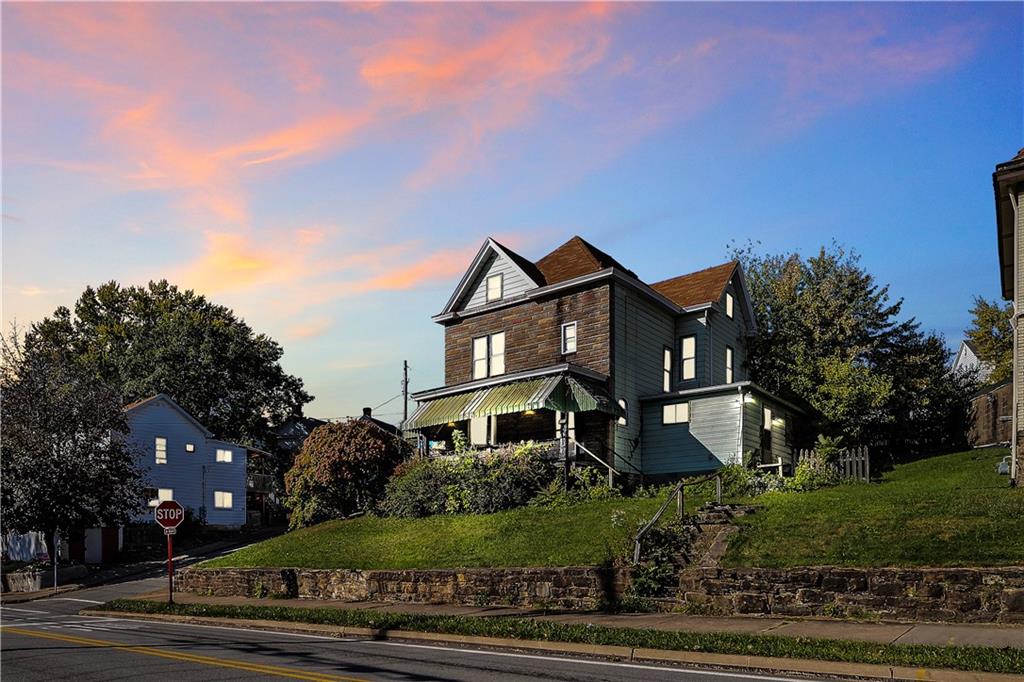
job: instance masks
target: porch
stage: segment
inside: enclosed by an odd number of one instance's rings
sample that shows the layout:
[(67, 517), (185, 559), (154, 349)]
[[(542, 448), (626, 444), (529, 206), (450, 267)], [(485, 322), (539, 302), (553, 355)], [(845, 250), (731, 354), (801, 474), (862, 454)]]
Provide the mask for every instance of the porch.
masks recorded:
[(542, 373), (535, 372), (528, 376), (513, 375), (425, 392), (413, 396), (421, 403), (404, 425), (405, 431), (419, 434), (421, 455), (433, 457), (455, 455), (456, 431), (465, 435), (470, 451), (485, 452), (493, 447), (530, 441), (541, 445), (553, 461), (610, 462), (614, 437), (614, 426), (620, 410), (604, 389), (604, 377), (581, 375), (563, 365)]

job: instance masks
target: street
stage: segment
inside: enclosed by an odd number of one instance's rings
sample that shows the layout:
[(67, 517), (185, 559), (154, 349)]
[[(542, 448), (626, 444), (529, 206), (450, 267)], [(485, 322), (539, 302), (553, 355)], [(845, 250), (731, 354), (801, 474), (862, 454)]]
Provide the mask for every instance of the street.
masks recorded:
[(78, 610), (110, 600), (160, 588), (164, 580), (154, 577), (73, 592), (46, 599), (3, 607), (0, 611), (3, 679), (22, 681), (75, 679), (80, 682), (114, 680), (222, 680), (283, 678), (337, 682), (353, 680), (550, 680), (753, 681), (782, 680), (787, 678), (550, 656), (355, 639), (342, 639), (287, 633), (78, 615)]

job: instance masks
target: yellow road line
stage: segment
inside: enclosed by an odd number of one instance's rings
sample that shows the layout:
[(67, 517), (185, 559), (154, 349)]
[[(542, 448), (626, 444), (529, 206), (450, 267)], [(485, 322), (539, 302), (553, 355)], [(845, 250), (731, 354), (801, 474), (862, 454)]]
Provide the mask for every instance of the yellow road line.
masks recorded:
[(77, 644), (84, 646), (107, 647), (134, 653), (205, 665), (229, 668), (270, 675), (317, 682), (367, 682), (360, 679), (335, 675), (327, 673), (308, 672), (293, 668), (217, 658), (182, 652), (158, 650), (148, 647), (131, 645), (120, 642), (108, 641), (40, 631), (8, 626), (0, 627), (0, 632), (16, 634)]

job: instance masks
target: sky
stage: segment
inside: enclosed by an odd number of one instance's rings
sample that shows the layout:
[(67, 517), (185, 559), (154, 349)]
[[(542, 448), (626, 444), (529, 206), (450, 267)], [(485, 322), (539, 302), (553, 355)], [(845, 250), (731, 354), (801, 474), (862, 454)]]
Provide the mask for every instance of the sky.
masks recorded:
[[(306, 414), (338, 419), (384, 403), (400, 392), (402, 360), (409, 360), (412, 391), (443, 385), (443, 328), (428, 319), (440, 311), (481, 244), (489, 235), (534, 260), (578, 233), (651, 282), (724, 262), (731, 243), (759, 242), (763, 252), (812, 252), (834, 241), (860, 252), (865, 267), (905, 301), (903, 310), (955, 346), (967, 325), (973, 296), (999, 296), (991, 170), (1024, 147), (1024, 4), (860, 4), (25, 4), (4, 2), (2, 6), (3, 324), (29, 325), (105, 280), (137, 285), (162, 278), (207, 295), (284, 345), (284, 369), (302, 378), (315, 399)], [(375, 411), (385, 419), (399, 419), (402, 404), (395, 399)]]

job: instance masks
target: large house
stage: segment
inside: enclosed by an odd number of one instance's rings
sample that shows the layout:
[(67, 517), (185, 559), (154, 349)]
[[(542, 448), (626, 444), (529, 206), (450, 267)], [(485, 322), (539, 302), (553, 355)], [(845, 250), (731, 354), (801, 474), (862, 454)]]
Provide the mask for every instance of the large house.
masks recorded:
[(566, 457), (599, 458), (620, 473), (658, 477), (703, 472), (731, 463), (792, 463), (793, 441), (800, 408), (768, 393), (749, 380), (745, 363), (747, 339), (757, 331), (741, 266), (736, 261), (651, 284), (580, 237), (575, 237), (534, 263), (490, 238), (484, 243), (442, 311), (432, 318), (445, 328), (444, 386), (413, 394), (419, 405), (403, 427), (420, 433), (433, 448), (450, 447), (454, 429), (467, 433), (472, 444), (481, 447), (509, 442), (556, 440)]
[[(247, 461), (248, 450), (245, 446), (216, 439), (212, 433), (166, 394), (161, 393), (125, 406), (125, 414), (129, 429), (128, 438), (137, 453), (149, 484), (149, 507), (155, 507), (160, 501), (173, 499), (197, 515), (204, 514), (207, 524), (224, 527), (239, 527), (246, 523)], [(139, 516), (140, 521), (153, 520), (150, 510)]]
[(1019, 323), (1019, 317), (1024, 305), (1024, 219), (1021, 203), (1024, 199), (1024, 148), (1013, 159), (997, 165), (993, 174), (1000, 276), (1003, 299), (1013, 302), (1014, 349), (1013, 354), (1011, 434), (1012, 461), (1010, 474), (1013, 485), (1019, 483), (1021, 468), (1024, 463), (1021, 446), (1024, 441), (1024, 410), (1020, 398), (1024, 384), (1024, 331)]

